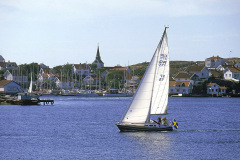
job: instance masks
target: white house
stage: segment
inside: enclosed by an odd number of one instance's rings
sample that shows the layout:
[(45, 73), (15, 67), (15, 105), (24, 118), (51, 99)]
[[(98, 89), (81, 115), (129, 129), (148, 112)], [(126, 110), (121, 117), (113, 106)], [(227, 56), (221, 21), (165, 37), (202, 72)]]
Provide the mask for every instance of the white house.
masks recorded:
[(7, 80), (13, 81), (19, 84), (24, 88), (24, 86), (27, 86), (28, 82), (28, 77), (25, 72), (21, 72), (21, 73), (20, 75), (19, 71), (13, 70), (12, 71), (6, 70), (6, 71), (3, 75), (4, 79)]
[(237, 81), (239, 82), (240, 78), (240, 67), (227, 67), (224, 73), (224, 79), (228, 80), (232, 80)]
[(72, 66), (74, 74), (79, 75), (89, 75), (90, 73), (90, 66), (87, 64), (73, 64), (73, 66)]
[(193, 66), (188, 66), (185, 71), (185, 72), (190, 74), (194, 73), (201, 79), (205, 79), (207, 80), (209, 78), (210, 72), (207, 67), (203, 66), (195, 65), (191, 65)]
[(125, 87), (135, 88), (135, 90), (138, 86), (141, 80), (138, 76), (134, 75), (136, 76), (131, 76), (133, 77), (129, 80), (126, 80)]
[(172, 78), (176, 81), (189, 81), (193, 84), (196, 84), (202, 80), (194, 73), (190, 73), (180, 72), (174, 77)]
[(226, 69), (221, 65), (220, 65), (215, 69), (219, 71), (224, 71)]
[(183, 94), (187, 95), (192, 93), (193, 87), (192, 83), (190, 82), (192, 81), (169, 81), (169, 94)]
[(88, 86), (93, 85), (94, 81), (94, 79), (89, 75), (87, 76), (83, 79), (83, 81), (85, 86)]
[(3, 75), (5, 80), (13, 81), (11, 80), (13, 80), (13, 76), (8, 69)]
[(214, 83), (209, 83), (207, 86), (207, 94), (215, 96), (217, 96), (221, 95), (226, 94), (226, 90), (227, 88), (223, 86), (219, 86), (218, 84)]
[(214, 57), (213, 55), (212, 57), (206, 58), (205, 61), (205, 66), (208, 68), (216, 68), (220, 65), (223, 65), (226, 61), (226, 60), (218, 56)]
[(21, 91), (21, 89), (20, 85), (13, 81), (7, 80), (4, 80), (0, 81), (0, 93), (13, 94), (15, 94)]

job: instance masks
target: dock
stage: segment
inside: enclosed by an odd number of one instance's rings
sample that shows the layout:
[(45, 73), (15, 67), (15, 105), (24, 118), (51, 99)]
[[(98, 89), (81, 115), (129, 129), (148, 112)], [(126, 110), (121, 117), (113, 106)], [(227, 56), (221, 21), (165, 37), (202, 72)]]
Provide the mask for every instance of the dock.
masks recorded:
[(47, 105), (51, 104), (52, 105), (54, 104), (54, 100), (48, 99), (38, 99), (26, 100), (22, 100), (14, 99), (10, 97), (8, 98), (0, 98), (0, 106), (1, 104), (6, 105), (38, 105), (42, 103), (44, 104), (42, 105)]

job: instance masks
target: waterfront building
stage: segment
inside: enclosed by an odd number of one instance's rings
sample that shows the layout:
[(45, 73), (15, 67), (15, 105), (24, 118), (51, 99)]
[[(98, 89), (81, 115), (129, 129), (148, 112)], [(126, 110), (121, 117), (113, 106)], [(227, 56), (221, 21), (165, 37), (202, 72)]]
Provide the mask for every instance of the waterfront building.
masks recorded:
[(174, 77), (172, 78), (176, 81), (189, 81), (193, 84), (191, 85), (196, 84), (197, 84), (202, 80), (198, 77), (199, 76), (194, 73), (190, 73), (180, 72)]
[(21, 85), (22, 86), (26, 86), (28, 83), (28, 77), (26, 72), (25, 71), (21, 71), (17, 70), (18, 71), (14, 70), (6, 70), (4, 74), (3, 75), (4, 79), (7, 80), (14, 81)]
[(1, 80), (0, 83), (0, 93), (5, 94), (15, 94), (20, 92), (21, 90), (21, 86), (17, 83), (11, 80)]
[(178, 94), (187, 95), (191, 94), (193, 89), (193, 85), (192, 85), (191, 81), (169, 81), (169, 94), (172, 95)]
[(96, 57), (93, 63), (91, 64), (96, 64), (97, 65), (97, 69), (100, 68), (104, 67), (104, 64), (102, 60), (101, 59), (100, 55), (99, 46), (98, 47)]
[(214, 57), (216, 56), (211, 56), (213, 57), (206, 58), (205, 61), (205, 66), (208, 68), (216, 68), (220, 65), (221, 65), (225, 64), (226, 60), (218, 56)]
[(188, 66), (185, 70), (185, 72), (190, 74), (194, 73), (202, 80), (207, 80), (209, 78), (210, 72), (208, 68), (204, 66), (194, 65), (190, 65), (192, 66)]
[(224, 79), (229, 80), (231, 80), (239, 82), (240, 78), (240, 67), (227, 67), (224, 73)]
[(207, 86), (207, 94), (209, 95), (216, 96), (225, 95), (226, 93), (226, 89), (228, 89), (224, 86), (220, 86), (216, 83), (209, 83)]

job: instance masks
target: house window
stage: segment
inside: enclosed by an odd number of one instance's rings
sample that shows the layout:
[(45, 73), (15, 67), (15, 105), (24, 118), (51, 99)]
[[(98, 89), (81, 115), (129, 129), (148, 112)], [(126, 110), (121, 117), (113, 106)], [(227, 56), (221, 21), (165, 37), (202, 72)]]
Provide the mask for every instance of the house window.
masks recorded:
[(183, 92), (186, 92), (185, 88), (184, 90), (183, 88)]
[(173, 92), (173, 89), (171, 89), (171, 92)]
[(216, 92), (218, 92), (218, 89), (216, 89)]
[(231, 77), (231, 74), (229, 74), (229, 77)]
[(225, 77), (227, 77), (227, 74), (225, 74)]
[(214, 92), (214, 89), (212, 89), (212, 92)]
[(211, 92), (211, 89), (209, 89), (209, 92)]

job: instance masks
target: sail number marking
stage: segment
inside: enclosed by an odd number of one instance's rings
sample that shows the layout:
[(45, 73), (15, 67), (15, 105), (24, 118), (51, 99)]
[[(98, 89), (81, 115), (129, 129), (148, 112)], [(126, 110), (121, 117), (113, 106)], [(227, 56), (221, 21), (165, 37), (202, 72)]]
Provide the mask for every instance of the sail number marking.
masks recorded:
[(161, 66), (165, 66), (167, 62), (167, 59), (168, 55), (166, 54), (160, 54), (160, 59), (158, 65)]
[(165, 75), (164, 74), (160, 74), (160, 76), (159, 81), (163, 81), (165, 77)]

